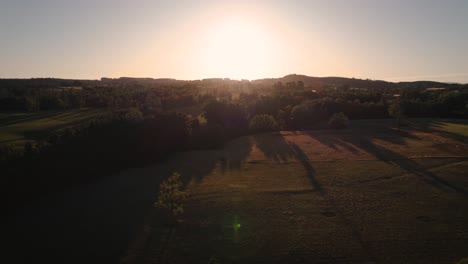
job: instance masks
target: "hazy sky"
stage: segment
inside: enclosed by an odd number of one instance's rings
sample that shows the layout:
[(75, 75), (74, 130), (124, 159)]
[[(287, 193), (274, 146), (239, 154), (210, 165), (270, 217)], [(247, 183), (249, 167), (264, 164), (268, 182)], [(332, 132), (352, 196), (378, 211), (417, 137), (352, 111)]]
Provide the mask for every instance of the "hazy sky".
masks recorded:
[(431, 1), (425, 0), (311, 1), (205, 1), (71, 0), (0, 0), (0, 78), (21, 77), (93, 78), (125, 76), (188, 79), (215, 77), (246, 78), (280, 77), (290, 73), (304, 74), (312, 76), (339, 76), (391, 80), (430, 80), (468, 82), (468, 0)]

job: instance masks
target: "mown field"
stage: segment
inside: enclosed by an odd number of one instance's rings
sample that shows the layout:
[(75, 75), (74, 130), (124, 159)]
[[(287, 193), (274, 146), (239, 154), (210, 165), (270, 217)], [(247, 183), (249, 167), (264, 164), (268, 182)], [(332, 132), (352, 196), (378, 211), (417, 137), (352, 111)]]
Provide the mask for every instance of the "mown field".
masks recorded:
[(103, 112), (99, 110), (86, 108), (84, 109), (77, 109), (65, 111), (52, 111), (30, 112), (0, 112), (0, 144), (8, 144), (13, 146), (16, 148), (22, 148), (27, 141), (34, 141), (42, 138), (51, 132), (55, 132), (81, 123), (96, 117)]
[[(353, 121), (347, 130), (288, 131), (255, 135), (232, 140), (222, 150), (185, 152), (175, 155), (162, 163), (147, 167), (128, 170), (72, 192), (39, 201), (13, 218), (15, 242), (21, 253), (14, 256), (18, 259), (36, 260), (43, 258), (73, 262), (173, 263), (453, 263), (468, 254), (468, 126), (466, 121), (419, 119), (400, 131), (393, 129), (390, 120)], [(189, 196), (185, 204), (185, 212), (176, 228), (165, 226), (160, 209), (151, 207), (157, 196), (159, 182), (175, 171), (181, 172)]]

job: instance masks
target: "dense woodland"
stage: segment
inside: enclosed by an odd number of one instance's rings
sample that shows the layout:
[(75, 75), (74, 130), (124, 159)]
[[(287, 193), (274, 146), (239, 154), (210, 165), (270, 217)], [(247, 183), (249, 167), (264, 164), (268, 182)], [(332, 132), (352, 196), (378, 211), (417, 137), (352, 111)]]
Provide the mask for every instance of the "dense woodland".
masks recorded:
[[(264, 79), (255, 81), (220, 79), (209, 79), (193, 81), (181, 81), (170, 79), (139, 79), (129, 78), (89, 80), (33, 79), (24, 80), (0, 79), (0, 110), (6, 112), (57, 110), (84, 108), (101, 108), (105, 114), (97, 118), (49, 135), (38, 141), (26, 143), (22, 152), (6, 146), (0, 146), (0, 160), (4, 182), (2, 191), (7, 194), (7, 206), (12, 209), (19, 205), (45, 193), (75, 186), (129, 167), (139, 166), (163, 159), (173, 152), (191, 149), (214, 148), (221, 146), (226, 140), (251, 133), (278, 130), (295, 130), (321, 128), (329, 124), (333, 128), (341, 128), (345, 126), (335, 121), (342, 119), (362, 119), (389, 118), (396, 106), (402, 116), (413, 118), (422, 117), (468, 118), (468, 85), (430, 82), (392, 83), (381, 81), (340, 78), (318, 78), (299, 75), (290, 75), (277, 79)], [(182, 110), (189, 107), (200, 108), (202, 114), (198, 116)]]

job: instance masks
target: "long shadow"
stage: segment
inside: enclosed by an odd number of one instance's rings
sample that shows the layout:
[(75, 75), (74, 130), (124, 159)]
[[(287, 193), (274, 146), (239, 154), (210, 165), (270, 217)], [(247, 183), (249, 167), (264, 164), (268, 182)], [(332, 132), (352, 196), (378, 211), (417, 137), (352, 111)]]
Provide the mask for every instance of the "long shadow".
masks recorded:
[(255, 141), (256, 145), (264, 154), (268, 158), (278, 163), (282, 163), (287, 161), (291, 158), (298, 160), (303, 166), (307, 176), (313, 187), (315, 191), (319, 192), (323, 192), (323, 189), (320, 183), (317, 179), (315, 175), (315, 170), (311, 164), (311, 162), (309, 158), (297, 144), (287, 141), (282, 134), (278, 132), (276, 133), (271, 133), (259, 135), (255, 136)]
[(375, 145), (371, 144), (372, 142), (361, 139), (372, 138), (393, 144), (402, 145), (407, 145), (407, 139), (416, 140), (420, 140), (420, 138), (405, 130), (398, 130), (384, 124), (379, 124), (372, 128), (365, 129), (356, 127), (352, 130), (337, 131), (333, 131), (329, 133), (313, 131), (304, 131), (302, 133), (307, 135), (332, 149), (337, 150), (339, 146), (354, 154), (359, 152), (359, 149), (363, 149), (371, 153), (380, 159), (385, 159), (384, 154), (383, 154), (377, 150)]
[(291, 146), (289, 142), (287, 142), (281, 133), (277, 132), (273, 133), (269, 133), (254, 136), (256, 146), (263, 152), (266, 157), (278, 163), (285, 162), (290, 158), (294, 157), (295, 153)]
[(386, 127), (386, 129), (384, 129), (377, 133), (374, 132), (372, 135), (374, 138), (394, 144), (402, 145), (406, 145), (406, 139), (416, 140), (420, 140), (421, 139), (413, 134), (412, 134), (405, 130), (401, 129), (400, 130), (389, 127)]
[(391, 120), (373, 120), (375, 121), (368, 120), (370, 121), (362, 122), (356, 121), (350, 124), (350, 130), (355, 133), (357, 132), (361, 135), (368, 135), (377, 139), (388, 142), (394, 144), (402, 145), (406, 145), (406, 139), (417, 140), (421, 139), (408, 131), (407, 128), (397, 129), (392, 124)]
[(357, 146), (366, 151), (380, 160), (395, 165), (408, 172), (422, 177), (424, 181), (437, 188), (442, 189), (449, 189), (465, 196), (468, 196), (468, 191), (445, 180), (434, 174), (423, 167), (416, 162), (396, 152), (384, 147), (377, 145), (373, 143), (371, 138), (366, 137), (362, 136), (357, 138), (353, 143)]
[[(372, 261), (376, 263), (376, 257), (369, 243), (364, 240), (357, 225), (352, 222), (342, 211), (332, 195), (328, 195), (328, 193), (322, 186), (316, 176), (316, 172), (312, 165), (310, 160), (305, 152), (296, 144), (285, 140), (283, 136), (280, 137), (276, 136), (269, 144), (257, 144), (258, 148), (263, 151), (266, 156), (273, 160), (280, 161), (287, 157), (293, 157), (301, 163), (312, 186), (314, 191), (323, 196), (327, 198), (326, 199), (331, 205), (333, 209), (342, 220), (344, 223), (352, 232), (353, 237), (360, 243), (363, 249)], [(303, 193), (307, 193), (308, 191), (301, 190), (299, 191), (294, 191), (278, 192), (281, 194), (287, 194), (291, 195)], [(329, 142), (328, 144), (338, 144), (347, 145), (347, 143), (336, 139), (336, 143)], [(356, 148), (351, 145), (347, 147), (356, 150)], [(260, 140), (260, 143), (264, 142)]]
[(242, 167), (242, 165), (249, 155), (252, 150), (253, 143), (251, 137), (242, 137), (231, 141), (227, 143), (224, 149), (217, 158), (218, 158), (221, 169), (223, 174), (230, 170), (240, 170)]
[(293, 143), (290, 144), (290, 145), (296, 159), (300, 161), (304, 168), (306, 172), (308, 178), (311, 183), (316, 191), (320, 193), (323, 193), (324, 191), (320, 183), (317, 179), (315, 175), (315, 170), (312, 166), (310, 161), (308, 157), (302, 150), (300, 147)]
[(408, 139), (419, 140), (419, 138), (404, 130), (398, 130), (383, 126), (379, 126), (372, 134), (366, 131), (356, 128), (352, 134), (348, 135), (335, 136), (329, 135), (322, 136), (317, 133), (309, 132), (305, 132), (311, 137), (332, 148), (336, 149), (337, 144), (351, 150), (361, 149), (380, 160), (397, 166), (410, 173), (412, 173), (421, 177), (428, 183), (438, 188), (443, 188), (452, 190), (463, 195), (468, 196), (468, 191), (445, 180), (424, 168), (416, 162), (404, 156), (397, 152), (391, 150), (380, 145), (376, 145), (373, 141), (373, 138), (395, 144), (406, 144), (404, 140)]
[(338, 150), (338, 147), (341, 147), (351, 152), (352, 153), (357, 153), (358, 149), (353, 145), (343, 140), (344, 137), (347, 137), (347, 135), (342, 135), (338, 136), (334, 135), (328, 135), (330, 134), (325, 135), (321, 133), (315, 133), (311, 131), (305, 131), (304, 134), (305, 134), (330, 148), (334, 150)]
[(447, 131), (442, 129), (445, 123), (451, 123), (455, 124), (468, 126), (468, 121), (464, 120), (419, 120), (411, 124), (414, 128), (424, 132), (431, 133), (435, 133), (440, 135), (454, 140), (459, 142), (468, 143), (468, 137), (463, 135)]
[[(360, 137), (370, 137), (394, 144), (403, 145), (407, 144), (406, 140), (409, 139), (416, 140), (420, 140), (420, 138), (406, 131), (393, 129), (390, 127), (380, 125), (377, 129), (372, 131), (372, 134), (368, 131), (360, 129), (356, 129), (357, 133), (351, 133), (348, 131), (334, 131), (330, 133), (324, 133), (324, 131), (316, 132), (318, 131), (304, 131), (303, 134), (307, 135), (332, 149), (336, 151), (342, 148), (354, 154), (359, 153), (359, 145), (367, 145), (367, 147), (372, 149), (372, 146), (368, 146), (368, 143), (364, 142), (358, 142)], [(377, 151), (373, 151), (379, 155)]]

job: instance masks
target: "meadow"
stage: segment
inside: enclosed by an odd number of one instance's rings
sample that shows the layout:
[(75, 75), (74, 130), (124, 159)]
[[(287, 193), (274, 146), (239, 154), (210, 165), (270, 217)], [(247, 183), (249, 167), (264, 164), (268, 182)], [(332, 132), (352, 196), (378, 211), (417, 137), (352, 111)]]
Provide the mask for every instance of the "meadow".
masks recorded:
[[(70, 262), (109, 261), (130, 263), (452, 263), (468, 255), (468, 177), (468, 125), (466, 120), (432, 119), (412, 119), (409, 126), (397, 131), (390, 120), (369, 120), (351, 121), (348, 129), (340, 130), (286, 131), (265, 133), (242, 137), (229, 141), (223, 149), (180, 152), (160, 163), (140, 168), (130, 169), (66, 193), (54, 194), (36, 202), (11, 219), (17, 223), (11, 229), (22, 252), (14, 257), (30, 260), (45, 256), (49, 259)], [(188, 196), (184, 206), (185, 211), (176, 227), (166, 226), (161, 209), (151, 206), (157, 197), (159, 183), (174, 171), (180, 172), (185, 183)]]
[(90, 108), (82, 108), (84, 109), (62, 110), (56, 110), (36, 112), (0, 112), (0, 145), (7, 144), (19, 149), (23, 148), (25, 142), (33, 142), (42, 139), (50, 134), (63, 131), (66, 127), (73, 127), (93, 118), (97, 118), (102, 111)]

